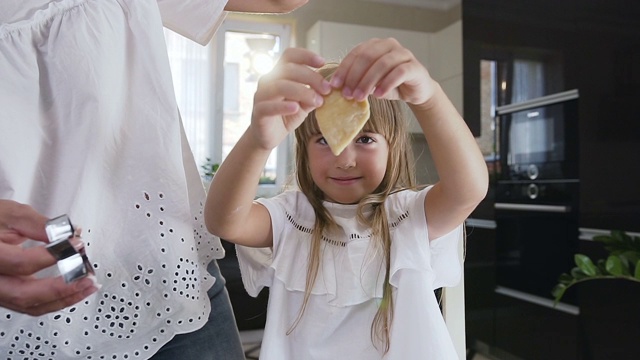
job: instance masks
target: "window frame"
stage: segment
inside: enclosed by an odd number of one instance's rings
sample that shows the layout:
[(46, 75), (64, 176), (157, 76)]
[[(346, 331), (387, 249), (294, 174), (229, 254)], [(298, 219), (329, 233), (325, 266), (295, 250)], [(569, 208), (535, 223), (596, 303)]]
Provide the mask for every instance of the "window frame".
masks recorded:
[[(234, 32), (264, 34), (272, 34), (280, 37), (281, 48), (278, 56), (288, 47), (293, 46), (291, 34), (292, 30), (291, 24), (249, 21), (228, 17), (217, 31), (211, 45), (212, 54), (211, 59), (213, 69), (211, 79), (212, 83), (210, 87), (214, 92), (214, 100), (210, 104), (210, 113), (214, 123), (210, 128), (209, 140), (210, 158), (213, 163), (222, 163), (224, 115), (224, 85), (225, 34), (229, 31)], [(277, 147), (276, 184), (260, 184), (258, 190), (258, 197), (266, 197), (276, 195), (288, 181), (293, 144), (291, 134)]]

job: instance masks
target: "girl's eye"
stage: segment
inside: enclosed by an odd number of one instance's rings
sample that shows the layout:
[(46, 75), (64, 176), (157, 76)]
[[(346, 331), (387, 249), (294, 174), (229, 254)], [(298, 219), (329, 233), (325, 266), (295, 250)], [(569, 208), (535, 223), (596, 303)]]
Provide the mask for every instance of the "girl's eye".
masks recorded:
[(359, 137), (356, 142), (358, 143), (362, 143), (367, 144), (375, 142), (375, 139), (372, 137), (364, 135), (364, 136)]
[(323, 145), (327, 145), (327, 143), (324, 137), (320, 137), (317, 141), (319, 144)]

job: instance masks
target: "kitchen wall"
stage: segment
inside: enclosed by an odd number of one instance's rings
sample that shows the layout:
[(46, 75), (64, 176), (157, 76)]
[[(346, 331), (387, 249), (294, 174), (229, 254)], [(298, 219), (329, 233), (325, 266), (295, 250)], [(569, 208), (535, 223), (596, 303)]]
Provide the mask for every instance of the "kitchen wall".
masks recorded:
[(367, 2), (356, 0), (310, 0), (307, 4), (289, 14), (268, 17), (251, 15), (233, 15), (240, 18), (247, 17), (257, 21), (275, 21), (292, 23), (294, 27), (296, 46), (306, 47), (306, 35), (309, 29), (318, 21), (323, 21), (406, 30), (425, 32), (429, 33), (441, 30), (461, 19), (461, 6), (456, 6), (449, 11), (430, 10), (414, 7), (391, 5), (374, 2)]

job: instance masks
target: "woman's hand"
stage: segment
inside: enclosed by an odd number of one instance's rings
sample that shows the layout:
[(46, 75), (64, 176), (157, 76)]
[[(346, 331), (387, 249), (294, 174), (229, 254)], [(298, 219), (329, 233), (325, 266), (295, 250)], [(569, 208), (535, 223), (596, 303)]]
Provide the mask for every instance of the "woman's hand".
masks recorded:
[(0, 307), (35, 316), (62, 309), (83, 299), (98, 289), (92, 279), (85, 278), (66, 285), (62, 276), (38, 279), (32, 275), (37, 272), (56, 263), (55, 258), (42, 246), (24, 248), (20, 245), (29, 238), (47, 243), (45, 228), (47, 218), (37, 212), (29, 206), (8, 200), (0, 200)]
[(410, 104), (418, 105), (427, 102), (435, 92), (435, 85), (427, 70), (415, 57), (413, 53), (404, 47), (396, 40), (392, 38), (385, 39), (373, 39), (363, 42), (350, 51), (341, 63), (331, 79), (331, 85), (335, 88), (342, 88), (342, 92), (345, 97), (363, 101), (370, 93), (376, 97), (394, 100), (402, 100)]
[(258, 146), (266, 150), (270, 150), (277, 146), (287, 135), (298, 127), (309, 113), (322, 104), (323, 96), (331, 91), (330, 83), (314, 70), (324, 64), (324, 60), (319, 56), (308, 50), (300, 48), (290, 48), (285, 51), (272, 71), (260, 78), (254, 100), (254, 104), (251, 124), (248, 130)]

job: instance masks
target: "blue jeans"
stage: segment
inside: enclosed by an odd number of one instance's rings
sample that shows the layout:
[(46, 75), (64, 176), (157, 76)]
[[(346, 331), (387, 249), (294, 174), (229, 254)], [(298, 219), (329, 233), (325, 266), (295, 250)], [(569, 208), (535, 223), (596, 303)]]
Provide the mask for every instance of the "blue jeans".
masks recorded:
[(208, 270), (217, 280), (208, 293), (211, 303), (211, 311), (207, 323), (200, 329), (191, 333), (177, 335), (160, 349), (151, 359), (156, 360), (173, 360), (177, 359), (194, 360), (245, 360), (245, 358), (239, 336), (228, 293), (225, 287), (225, 281), (220, 272), (217, 262), (215, 260), (210, 263)]

